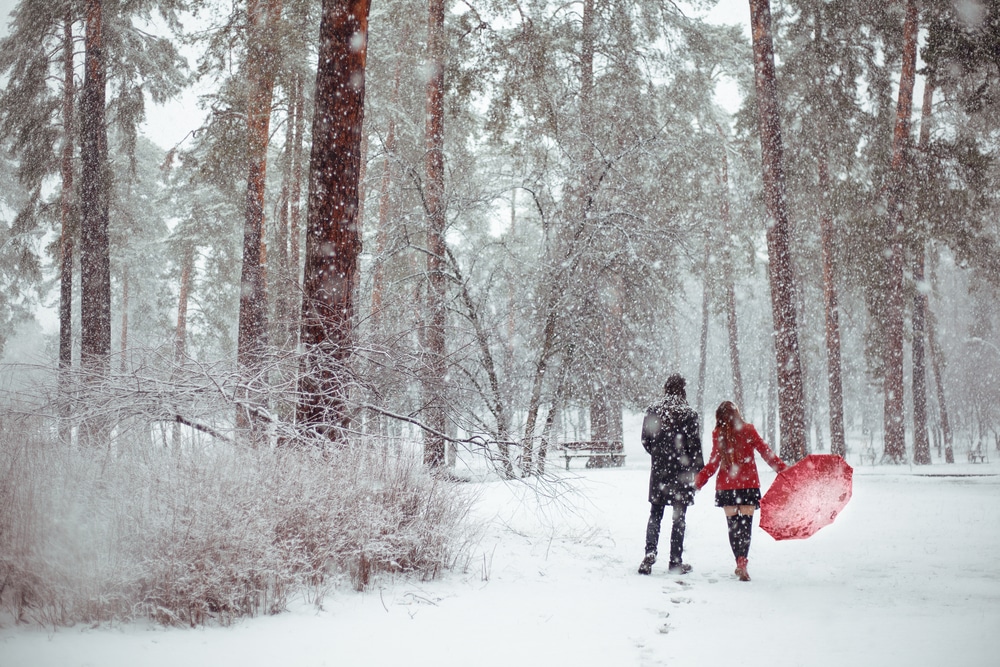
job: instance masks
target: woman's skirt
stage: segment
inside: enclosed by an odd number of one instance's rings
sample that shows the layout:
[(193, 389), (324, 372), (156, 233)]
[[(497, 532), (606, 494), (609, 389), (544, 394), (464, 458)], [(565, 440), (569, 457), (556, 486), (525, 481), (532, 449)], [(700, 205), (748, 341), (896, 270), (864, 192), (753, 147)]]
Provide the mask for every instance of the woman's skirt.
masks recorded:
[(751, 505), (756, 508), (760, 507), (761, 494), (759, 488), (745, 488), (743, 489), (717, 490), (715, 496), (715, 506), (720, 507), (746, 505)]

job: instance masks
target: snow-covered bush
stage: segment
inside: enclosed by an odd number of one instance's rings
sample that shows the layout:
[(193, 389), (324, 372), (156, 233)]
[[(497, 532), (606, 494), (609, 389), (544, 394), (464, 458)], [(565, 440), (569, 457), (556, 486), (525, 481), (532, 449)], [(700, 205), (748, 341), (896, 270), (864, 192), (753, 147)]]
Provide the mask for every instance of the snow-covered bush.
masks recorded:
[(0, 607), (16, 619), (55, 624), (149, 617), (170, 624), (226, 623), (237, 617), (281, 611), (293, 594), (317, 602), (339, 583), (361, 588), (381, 573), (406, 573), (426, 579), (454, 563), (463, 550), (470, 497), (457, 485), (430, 477), (415, 457), (371, 443), (320, 453), (285, 450), (252, 450), (224, 443), (187, 448), (180, 454), (167, 448), (118, 442), (112, 451), (71, 448), (24, 424), (0, 431)]

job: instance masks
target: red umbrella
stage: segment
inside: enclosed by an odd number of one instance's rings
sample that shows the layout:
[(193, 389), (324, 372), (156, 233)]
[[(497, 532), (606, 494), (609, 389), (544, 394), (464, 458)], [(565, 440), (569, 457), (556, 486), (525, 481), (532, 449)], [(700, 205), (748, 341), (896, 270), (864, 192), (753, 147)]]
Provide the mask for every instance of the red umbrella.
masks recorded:
[(837, 514), (845, 507), (851, 496), (853, 469), (838, 455), (814, 454), (808, 456), (779, 474), (761, 501), (760, 527), (777, 540), (808, 538), (821, 528), (832, 523)]

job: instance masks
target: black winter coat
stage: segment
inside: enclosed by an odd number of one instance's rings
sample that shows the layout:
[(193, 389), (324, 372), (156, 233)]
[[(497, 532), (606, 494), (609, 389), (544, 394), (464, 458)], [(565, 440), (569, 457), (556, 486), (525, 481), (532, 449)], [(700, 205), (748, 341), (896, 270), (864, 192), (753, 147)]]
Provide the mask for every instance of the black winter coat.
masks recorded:
[(649, 503), (658, 505), (693, 504), (695, 492), (694, 477), (704, 464), (698, 415), (681, 396), (668, 394), (661, 403), (649, 407), (643, 422), (642, 444), (652, 458), (649, 488)]

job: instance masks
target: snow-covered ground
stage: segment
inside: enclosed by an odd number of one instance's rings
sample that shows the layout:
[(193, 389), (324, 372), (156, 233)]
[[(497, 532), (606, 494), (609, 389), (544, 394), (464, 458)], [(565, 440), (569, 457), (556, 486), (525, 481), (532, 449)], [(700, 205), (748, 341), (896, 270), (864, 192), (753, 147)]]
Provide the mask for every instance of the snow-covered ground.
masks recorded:
[[(776, 542), (755, 526), (750, 558), (751, 583), (736, 582), (721, 509), (713, 507), (710, 484), (689, 513), (686, 558), (696, 569), (687, 576), (671, 576), (659, 565), (648, 578), (637, 574), (648, 508), (646, 497), (648, 458), (632, 444), (625, 468), (571, 471), (570, 490), (557, 500), (523, 484), (469, 484), (481, 494), (476, 509), (483, 534), (470, 549), (466, 567), (429, 582), (385, 581), (366, 593), (337, 592), (320, 609), (302, 602), (281, 615), (246, 620), (231, 627), (168, 629), (145, 624), (92, 628), (7, 627), (0, 629), (0, 667), (266, 666), (285, 665), (387, 666), (638, 665), (844, 666), (849, 665), (998, 665), (1000, 657), (1000, 456), (985, 464), (937, 464), (928, 467), (855, 465), (854, 497), (836, 522), (807, 541)], [(769, 485), (774, 475), (761, 464), (763, 486)]]

